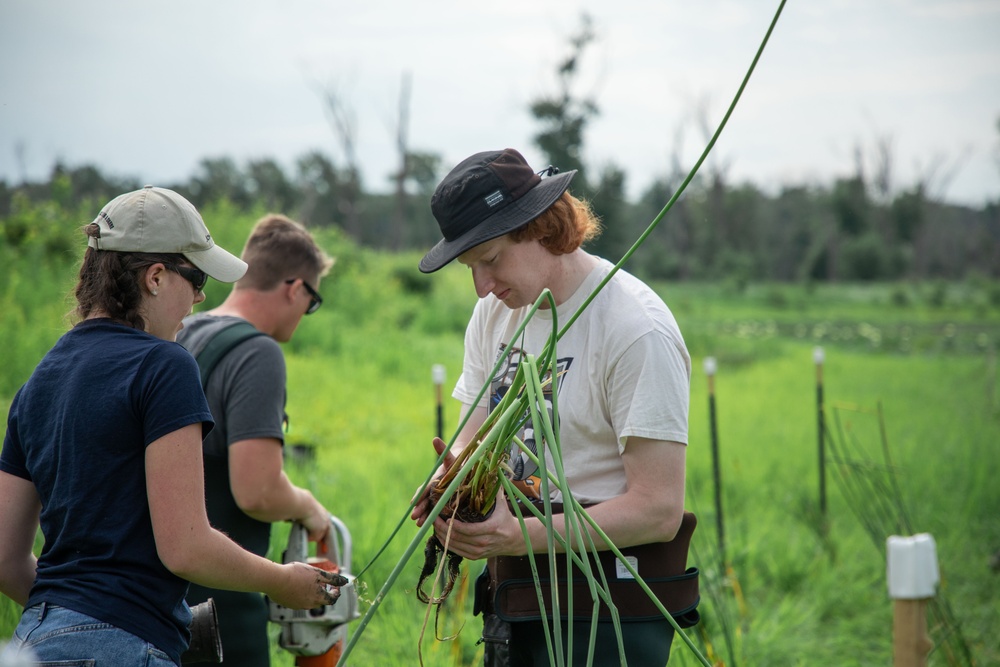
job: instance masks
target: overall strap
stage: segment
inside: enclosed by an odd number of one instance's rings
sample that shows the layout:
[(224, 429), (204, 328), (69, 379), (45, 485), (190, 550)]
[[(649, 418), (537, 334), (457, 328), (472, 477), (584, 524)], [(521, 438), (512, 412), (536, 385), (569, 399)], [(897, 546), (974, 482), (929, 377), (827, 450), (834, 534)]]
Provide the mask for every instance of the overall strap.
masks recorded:
[(217, 365), (231, 350), (244, 341), (257, 336), (266, 335), (248, 322), (241, 320), (225, 327), (215, 334), (209, 342), (195, 357), (200, 369), (202, 387), (207, 387), (208, 380)]

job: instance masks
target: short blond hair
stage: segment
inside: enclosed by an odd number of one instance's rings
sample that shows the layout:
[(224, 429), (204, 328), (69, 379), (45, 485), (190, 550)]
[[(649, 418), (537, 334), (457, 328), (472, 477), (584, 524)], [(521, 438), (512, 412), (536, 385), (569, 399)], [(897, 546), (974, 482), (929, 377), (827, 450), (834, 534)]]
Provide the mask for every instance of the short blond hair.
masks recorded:
[(316, 243), (309, 231), (300, 223), (280, 214), (268, 214), (257, 221), (244, 247), (241, 257), (248, 265), (247, 273), (237, 284), (237, 288), (247, 288), (265, 291), (272, 289), (285, 280), (296, 278), (311, 281), (326, 275), (335, 262)]

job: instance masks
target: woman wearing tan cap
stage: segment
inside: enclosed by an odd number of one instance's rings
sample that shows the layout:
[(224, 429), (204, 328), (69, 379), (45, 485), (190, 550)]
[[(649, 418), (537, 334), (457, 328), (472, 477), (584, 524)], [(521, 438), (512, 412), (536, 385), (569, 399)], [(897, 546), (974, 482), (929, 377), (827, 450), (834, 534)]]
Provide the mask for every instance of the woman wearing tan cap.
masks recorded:
[[(149, 186), (113, 199), (86, 228), (88, 244), (75, 290), (78, 323), (47, 353), (11, 403), (0, 461), (0, 591), (25, 607), (20, 622), (0, 661), (20, 655), (44, 662), (125, 666), (178, 665), (189, 640), (190, 609), (183, 600), (190, 581), (217, 588), (263, 592), (287, 607), (310, 608), (332, 603), (338, 593), (329, 574), (303, 564), (281, 565), (249, 553), (210, 526), (205, 513), (201, 438), (214, 426), (194, 359), (175, 340), (181, 321), (204, 296), (202, 290), (209, 276), (230, 283), (244, 275), (247, 264), (215, 244), (196, 208), (175, 192)], [(45, 544), (37, 561), (31, 550), (40, 525)]]

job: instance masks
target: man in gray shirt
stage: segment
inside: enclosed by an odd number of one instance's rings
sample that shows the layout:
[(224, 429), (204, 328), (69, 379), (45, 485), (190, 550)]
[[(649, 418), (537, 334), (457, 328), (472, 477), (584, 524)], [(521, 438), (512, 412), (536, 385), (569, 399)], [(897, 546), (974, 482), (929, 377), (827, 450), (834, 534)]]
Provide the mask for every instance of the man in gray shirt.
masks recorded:
[[(219, 333), (238, 325), (250, 333), (218, 360), (206, 382), (205, 390), (216, 427), (204, 441), (206, 503), (210, 522), (245, 548), (263, 557), (269, 548), (271, 521), (298, 521), (306, 526), (311, 540), (323, 540), (331, 526), (329, 511), (308, 490), (292, 485), (283, 468), (286, 386), (286, 364), (279, 343), (290, 340), (304, 315), (315, 312), (323, 301), (318, 291), (320, 281), (333, 263), (302, 225), (281, 215), (268, 215), (256, 223), (241, 256), (250, 268), (218, 308), (186, 318), (177, 340), (196, 357)], [(225, 663), (245, 667), (266, 667), (270, 664), (267, 629), (268, 611), (262, 595), (215, 590), (192, 585), (187, 600), (191, 606), (214, 597)]]

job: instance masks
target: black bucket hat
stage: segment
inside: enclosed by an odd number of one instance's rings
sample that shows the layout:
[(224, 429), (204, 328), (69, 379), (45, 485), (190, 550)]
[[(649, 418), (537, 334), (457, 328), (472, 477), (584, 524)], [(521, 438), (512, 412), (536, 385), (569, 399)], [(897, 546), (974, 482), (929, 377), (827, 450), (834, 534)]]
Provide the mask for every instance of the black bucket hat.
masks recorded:
[(478, 153), (462, 161), (439, 184), (431, 199), (431, 208), (444, 238), (425, 255), (418, 266), (423, 273), (430, 273), (438, 270), (469, 249), (526, 225), (550, 207), (568, 187), (577, 170), (543, 178), (530, 167), (518, 151), (508, 148), (501, 151), (490, 151)]

